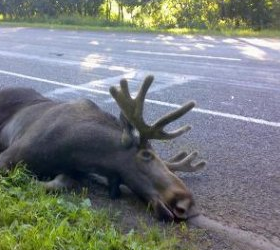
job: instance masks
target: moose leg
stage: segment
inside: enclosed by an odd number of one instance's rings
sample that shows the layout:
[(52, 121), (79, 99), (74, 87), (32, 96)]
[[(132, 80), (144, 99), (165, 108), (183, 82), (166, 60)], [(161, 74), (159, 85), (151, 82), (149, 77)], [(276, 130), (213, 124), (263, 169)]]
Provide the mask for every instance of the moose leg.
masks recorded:
[(121, 181), (120, 177), (116, 176), (108, 178), (109, 194), (110, 198), (112, 199), (116, 199), (120, 197), (121, 196), (121, 192), (120, 187)]
[(8, 148), (2, 152), (1, 151), (0, 158), (0, 169), (7, 170), (9, 170), (15, 166), (20, 160), (15, 159), (14, 156), (16, 155), (16, 151), (13, 147), (9, 147), (11, 148)]
[(40, 181), (39, 183), (45, 187), (48, 191), (55, 191), (61, 189), (67, 188), (71, 188), (75, 186), (77, 183), (75, 180), (66, 175), (62, 174), (58, 175), (52, 180), (50, 181)]
[[(121, 195), (122, 191), (126, 192), (127, 192), (127, 189), (125, 187), (120, 187), (121, 183), (122, 185), (123, 183), (120, 177), (116, 176), (107, 177), (103, 177), (97, 174), (91, 174), (91, 175), (98, 183), (108, 187), (109, 191), (109, 197), (112, 199), (118, 199)], [(122, 190), (120, 189), (122, 188)]]
[(0, 169), (3, 170), (9, 169), (9, 165), (7, 160), (5, 159), (6, 158), (0, 155)]

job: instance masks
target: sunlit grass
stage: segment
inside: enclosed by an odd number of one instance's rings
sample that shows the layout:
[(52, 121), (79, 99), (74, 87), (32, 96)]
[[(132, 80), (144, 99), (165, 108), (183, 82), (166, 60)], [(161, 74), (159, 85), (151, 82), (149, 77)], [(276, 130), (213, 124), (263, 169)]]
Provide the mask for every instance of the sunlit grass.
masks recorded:
[[(193, 249), (190, 243), (180, 244), (180, 240), (167, 230), (156, 227), (149, 227), (144, 224), (142, 226), (142, 232), (137, 232), (132, 229), (127, 233), (121, 233), (121, 229), (117, 225), (118, 217), (108, 210), (93, 210), (91, 206), (91, 202), (85, 195), (65, 194), (49, 194), (23, 169), (18, 167), (10, 173), (1, 173), (0, 178), (0, 249), (4, 250), (21, 249), (19, 250), (40, 249), (48, 250), (61, 249), (69, 249), (120, 250), (143, 250)], [(185, 234), (184, 229), (181, 225), (181, 232)]]
[(203, 35), (224, 36), (229, 36), (248, 37), (272, 37), (279, 38), (280, 36), (280, 30), (263, 30), (257, 31), (250, 29), (232, 29), (214, 30), (200, 29), (176, 28), (174, 29), (167, 29), (166, 31), (171, 34), (182, 35), (186, 34), (185, 35), (189, 34), (190, 35)]
[(221, 29), (217, 30), (201, 29), (177, 28), (165, 28), (143, 27), (139, 27), (130, 23), (114, 21), (109, 22), (105, 20), (99, 19), (93, 19), (88, 17), (70, 16), (62, 16), (56, 19), (33, 19), (26, 21), (16, 21), (10, 22), (4, 21), (0, 21), (0, 25), (4, 26), (21, 27), (28, 27), (47, 28), (56, 29), (79, 30), (99, 31), (116, 32), (135, 32), (156, 33), (160, 33), (178, 35), (201, 35), (224, 36), (253, 37), (263, 37), (280, 38), (280, 30), (264, 29), (265, 30), (256, 31), (252, 29)]

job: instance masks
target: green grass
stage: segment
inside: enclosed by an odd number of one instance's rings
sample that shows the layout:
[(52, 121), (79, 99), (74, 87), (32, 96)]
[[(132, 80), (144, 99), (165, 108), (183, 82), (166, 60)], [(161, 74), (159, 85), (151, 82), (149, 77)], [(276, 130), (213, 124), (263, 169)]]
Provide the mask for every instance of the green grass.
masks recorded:
[(268, 29), (257, 31), (250, 29), (223, 29), (217, 30), (199, 29), (177, 28), (167, 29), (169, 28), (160, 28), (138, 27), (130, 23), (125, 23), (114, 21), (109, 22), (105, 20), (93, 19), (88, 17), (70, 16), (63, 16), (53, 19), (47, 18), (35, 19), (16, 21), (7, 21), (1, 20), (0, 25), (4, 26), (25, 27), (49, 28), (56, 29), (81, 30), (97, 31), (120, 32), (135, 32), (156, 33), (160, 33), (178, 35), (203, 35), (239, 37), (261, 37), (280, 38), (280, 30), (276, 30)]
[(280, 30), (271, 30), (267, 29), (258, 31), (256, 31), (252, 29), (224, 29), (220, 30), (194, 29), (180, 28), (182, 29), (167, 29), (166, 31), (171, 34), (176, 34), (181, 35), (185, 34), (194, 35), (202, 35), (217, 36), (238, 37), (261, 37), (266, 38), (264, 37), (271, 38), (280, 38)]
[[(182, 239), (175, 237), (173, 232), (155, 226), (151, 228), (143, 224), (142, 227), (142, 232), (137, 232), (132, 229), (127, 233), (123, 233), (117, 224), (118, 216), (107, 210), (92, 210), (90, 201), (85, 194), (49, 194), (30, 176), (24, 168), (18, 167), (9, 173), (2, 172), (0, 175), (0, 250), (7, 250), (15, 249), (26, 250), (37, 250), (42, 249), (46, 250), (63, 249), (71, 250), (82, 249), (88, 250), (92, 249), (97, 250), (148, 250), (193, 249), (189, 242), (182, 244)], [(178, 226), (182, 235), (187, 235), (188, 228), (183, 224)]]

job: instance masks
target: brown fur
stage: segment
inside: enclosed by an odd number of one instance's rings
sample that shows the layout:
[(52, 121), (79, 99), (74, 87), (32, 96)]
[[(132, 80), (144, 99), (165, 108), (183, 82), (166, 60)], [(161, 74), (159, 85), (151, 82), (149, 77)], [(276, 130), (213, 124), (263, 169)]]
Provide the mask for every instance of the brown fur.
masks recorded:
[[(90, 174), (94, 173), (104, 176), (108, 179), (110, 197), (115, 198), (120, 196), (119, 184), (125, 184), (139, 197), (152, 205), (159, 218), (169, 220), (176, 218), (184, 219), (188, 217), (188, 212), (193, 204), (192, 196), (181, 180), (168, 170), (165, 164), (147, 144), (146, 148), (140, 148), (136, 139), (131, 141), (130, 145), (123, 145), (122, 140), (123, 131), (126, 131), (128, 135), (132, 135), (131, 131), (134, 127), (127, 121), (122, 121), (103, 111), (92, 101), (85, 99), (72, 102), (56, 102), (44, 97), (32, 89), (17, 88), (0, 90), (0, 168), (10, 168), (20, 161), (27, 163), (28, 168), (39, 177), (50, 177), (61, 176), (53, 182), (59, 187), (63, 180), (71, 178), (77, 180)], [(61, 174), (67, 176), (62, 178)], [(184, 203), (186, 207), (181, 208)], [(177, 203), (181, 205), (177, 208)]]

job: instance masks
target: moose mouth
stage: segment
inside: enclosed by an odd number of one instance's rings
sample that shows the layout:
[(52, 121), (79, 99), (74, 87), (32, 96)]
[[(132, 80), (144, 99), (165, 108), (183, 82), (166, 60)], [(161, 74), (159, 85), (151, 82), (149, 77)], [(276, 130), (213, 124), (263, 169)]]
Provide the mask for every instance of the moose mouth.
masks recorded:
[(175, 221), (177, 222), (184, 221), (197, 216), (199, 215), (199, 213), (195, 207), (195, 206), (190, 207), (188, 210), (188, 211), (182, 209), (174, 208), (170, 207), (169, 205), (165, 203), (160, 200), (157, 200), (153, 207), (155, 212), (160, 220), (167, 221)]
[(155, 212), (157, 216), (160, 220), (167, 221), (181, 220), (184, 218), (179, 218), (171, 207), (165, 203), (160, 200), (157, 200), (153, 207)]

